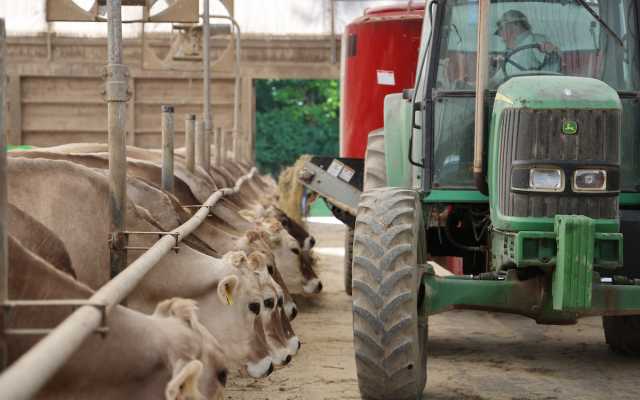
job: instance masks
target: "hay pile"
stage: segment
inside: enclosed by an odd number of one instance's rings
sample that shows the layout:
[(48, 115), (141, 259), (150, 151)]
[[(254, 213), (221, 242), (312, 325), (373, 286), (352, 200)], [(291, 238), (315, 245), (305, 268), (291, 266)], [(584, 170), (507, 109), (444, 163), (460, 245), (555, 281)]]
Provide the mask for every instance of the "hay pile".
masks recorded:
[(295, 163), (294, 165), (287, 168), (280, 173), (278, 180), (279, 204), (279, 208), (283, 210), (288, 216), (303, 226), (306, 226), (303, 220), (302, 200), (305, 195), (305, 189), (302, 183), (297, 179), (299, 172), (303, 169), (305, 162), (309, 161), (312, 157), (311, 155), (302, 155)]

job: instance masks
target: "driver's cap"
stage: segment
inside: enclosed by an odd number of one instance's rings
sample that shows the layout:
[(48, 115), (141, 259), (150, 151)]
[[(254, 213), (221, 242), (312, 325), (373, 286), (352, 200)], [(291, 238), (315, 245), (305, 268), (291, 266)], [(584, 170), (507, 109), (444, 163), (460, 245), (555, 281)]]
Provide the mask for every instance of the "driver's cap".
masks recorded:
[(494, 34), (498, 36), (506, 24), (518, 22), (521, 23), (526, 30), (530, 30), (531, 26), (528, 21), (528, 19), (525, 14), (518, 10), (512, 9), (513, 10), (506, 11), (497, 22), (497, 28)]

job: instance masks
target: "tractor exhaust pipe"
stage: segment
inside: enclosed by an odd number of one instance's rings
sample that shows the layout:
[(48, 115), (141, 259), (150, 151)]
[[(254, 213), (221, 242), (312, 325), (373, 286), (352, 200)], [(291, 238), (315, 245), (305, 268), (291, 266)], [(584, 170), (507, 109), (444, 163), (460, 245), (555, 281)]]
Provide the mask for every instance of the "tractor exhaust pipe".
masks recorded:
[(488, 195), (488, 186), (485, 178), (484, 163), (484, 131), (486, 118), (485, 111), (485, 98), (488, 80), (488, 54), (489, 38), (488, 34), (489, 30), (489, 16), (490, 0), (479, 0), (478, 31), (478, 35), (477, 39), (478, 47), (478, 53), (476, 76), (475, 120), (474, 135), (474, 150), (473, 173), (475, 186), (483, 194)]

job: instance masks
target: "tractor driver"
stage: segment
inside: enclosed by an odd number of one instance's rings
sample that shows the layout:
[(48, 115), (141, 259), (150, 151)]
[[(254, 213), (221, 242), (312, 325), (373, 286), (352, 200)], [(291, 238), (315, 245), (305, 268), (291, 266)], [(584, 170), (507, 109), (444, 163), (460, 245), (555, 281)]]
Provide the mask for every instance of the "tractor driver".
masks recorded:
[(526, 15), (518, 10), (512, 9), (504, 13), (498, 21), (495, 35), (500, 36), (505, 43), (506, 51), (498, 60), (498, 69), (491, 80), (495, 87), (508, 78), (515, 75), (540, 71), (548, 71), (559, 72), (560, 60), (557, 46), (553, 45), (544, 35), (536, 34), (531, 31), (531, 26)]

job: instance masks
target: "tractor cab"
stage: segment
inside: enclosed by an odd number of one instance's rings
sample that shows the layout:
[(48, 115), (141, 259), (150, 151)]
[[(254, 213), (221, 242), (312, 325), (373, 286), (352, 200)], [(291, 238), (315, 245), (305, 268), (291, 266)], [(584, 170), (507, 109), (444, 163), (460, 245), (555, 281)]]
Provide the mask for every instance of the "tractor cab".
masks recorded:
[[(355, 219), (352, 272), (354, 343), (359, 386), (364, 399), (420, 399), (425, 383), (429, 316), (452, 309), (490, 310), (527, 316), (542, 324), (572, 324), (584, 316), (602, 316), (606, 341), (614, 351), (640, 357), (640, 287), (637, 238), (640, 233), (640, 3), (633, 0), (442, 0), (427, 1), (415, 88), (384, 97), (384, 129), (370, 134), (364, 165), (364, 182)], [(452, 258), (463, 260), (461, 274), (443, 273), (441, 267)]]

